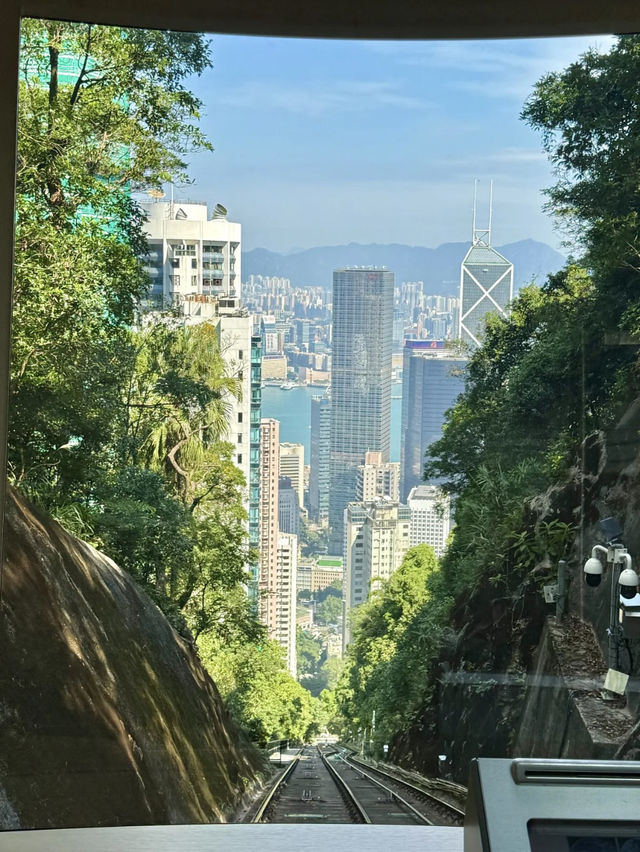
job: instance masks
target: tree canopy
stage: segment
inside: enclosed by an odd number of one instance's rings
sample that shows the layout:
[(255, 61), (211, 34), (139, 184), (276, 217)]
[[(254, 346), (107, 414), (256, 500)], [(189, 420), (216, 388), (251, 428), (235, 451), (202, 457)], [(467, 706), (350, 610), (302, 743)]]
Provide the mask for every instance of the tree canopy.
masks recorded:
[(247, 485), (232, 460), (233, 446), (227, 442), (227, 399), (239, 393), (238, 380), (226, 369), (214, 324), (186, 327), (170, 313), (153, 323), (140, 317), (140, 302), (151, 282), (143, 267), (148, 246), (138, 192), (188, 180), (185, 158), (192, 150), (212, 150), (198, 126), (200, 103), (186, 83), (211, 65), (209, 41), (202, 35), (151, 31), (44, 20), (24, 20), (22, 28), (18, 142), (16, 246), (8, 475), (21, 491), (52, 513), (65, 527), (106, 552), (138, 581), (181, 632), (197, 640), (235, 715), (257, 739), (284, 736), (304, 738), (320, 705), (287, 674), (279, 647), (267, 641), (246, 592), (245, 566), (255, 558), (248, 546), (243, 496)]
[(336, 688), (336, 701), (348, 735), (355, 738), (359, 730), (371, 729), (375, 712), (375, 737), (380, 742), (388, 741), (389, 737), (413, 718), (426, 691), (425, 668), (437, 648), (438, 612), (428, 609), (430, 580), (437, 571), (437, 562), (432, 548), (427, 545), (419, 545), (408, 551), (401, 565), (379, 590), (373, 592), (368, 601), (353, 611), (352, 639), (347, 649), (346, 664)]

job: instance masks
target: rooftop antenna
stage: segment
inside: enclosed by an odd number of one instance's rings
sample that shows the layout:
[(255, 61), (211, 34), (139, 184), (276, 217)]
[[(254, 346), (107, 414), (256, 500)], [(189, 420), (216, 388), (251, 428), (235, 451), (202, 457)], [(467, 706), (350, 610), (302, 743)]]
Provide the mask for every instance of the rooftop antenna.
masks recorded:
[(472, 242), (475, 243), (476, 239), (476, 219), (477, 197), (477, 186), (478, 180), (474, 178), (474, 192), (473, 207), (472, 230)]
[(490, 246), (490, 238), (492, 215), (493, 180), (491, 180), (490, 187), (489, 216), (489, 224), (488, 228), (477, 228), (477, 189), (478, 179), (474, 179), (474, 186), (473, 224), (472, 245)]
[(493, 179), (491, 179), (490, 184), (490, 191), (489, 214), (489, 218), (487, 240), (487, 244), (490, 245), (491, 243), (492, 214), (493, 196)]

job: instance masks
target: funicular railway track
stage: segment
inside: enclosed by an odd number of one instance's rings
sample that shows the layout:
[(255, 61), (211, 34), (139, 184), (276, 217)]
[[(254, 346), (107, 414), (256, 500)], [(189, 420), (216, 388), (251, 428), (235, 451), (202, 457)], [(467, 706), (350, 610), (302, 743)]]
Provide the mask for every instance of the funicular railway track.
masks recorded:
[(437, 794), (383, 769), (360, 760), (352, 754), (344, 757), (345, 762), (349, 765), (383, 781), (386, 786), (402, 795), (405, 799), (431, 818), (433, 824), (461, 826), (464, 821), (464, 810), (455, 803), (452, 796), (447, 797), (445, 793)]
[(302, 749), (268, 794), (252, 822), (291, 823), (339, 823), (348, 824), (366, 821), (361, 816), (348, 791), (344, 786), (338, 787), (319, 749), (311, 746)]
[(455, 808), (417, 788), (411, 790), (412, 785), (390, 777), (383, 777), (385, 773), (364, 765), (360, 766), (346, 755), (335, 752), (327, 755), (318, 747), (307, 747), (302, 749), (272, 788), (254, 818), (253, 822), (326, 824), (335, 823), (355, 823), (408, 825), (461, 824), (461, 812), (455, 813)]

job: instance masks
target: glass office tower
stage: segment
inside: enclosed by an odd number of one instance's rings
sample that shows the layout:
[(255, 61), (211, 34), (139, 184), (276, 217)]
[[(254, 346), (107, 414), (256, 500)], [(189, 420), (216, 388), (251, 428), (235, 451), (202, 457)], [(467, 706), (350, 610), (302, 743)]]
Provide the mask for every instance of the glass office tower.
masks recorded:
[(357, 467), (363, 463), (366, 451), (379, 451), (384, 462), (389, 460), (390, 438), (392, 342), (394, 274), (385, 269), (351, 267), (333, 271), (333, 321), (332, 342), (330, 499), (329, 503), (330, 553), (341, 556), (343, 551), (344, 509), (354, 500)]
[[(400, 499), (405, 503), (410, 491), (416, 486), (424, 484), (423, 475), (426, 448), (441, 437), (445, 413), (455, 402), (458, 396), (464, 389), (464, 376), (467, 360), (446, 348), (445, 341), (406, 340), (403, 353), (402, 423), (401, 430), (401, 474)], [(429, 480), (433, 485), (437, 480)]]
[(504, 317), (508, 316), (508, 306), (513, 297), (513, 264), (505, 258), (494, 248), (489, 245), (489, 234), (485, 231), (487, 235), (484, 240), (478, 236), (474, 236), (474, 241), (461, 265), (460, 294), (460, 313), (458, 337), (473, 350), (480, 345), (487, 313), (496, 313)]

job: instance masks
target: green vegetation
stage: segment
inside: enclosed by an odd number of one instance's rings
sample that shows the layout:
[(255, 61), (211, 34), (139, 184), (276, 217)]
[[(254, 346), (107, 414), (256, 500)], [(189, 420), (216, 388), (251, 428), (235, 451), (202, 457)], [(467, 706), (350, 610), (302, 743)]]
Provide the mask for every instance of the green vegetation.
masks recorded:
[(265, 640), (256, 645), (239, 642), (230, 644), (221, 642), (210, 632), (198, 642), (201, 656), (217, 685), (230, 710), (256, 742), (267, 742), (274, 739), (290, 739), (305, 741), (318, 732), (326, 721), (327, 712), (322, 704), (314, 699), (306, 689), (294, 680), (284, 667), (283, 657), (284, 651), (278, 643)]
[(326, 553), (328, 545), (328, 540), (329, 532), (327, 527), (319, 528), (311, 524), (305, 517), (301, 515), (300, 520), (299, 537), (302, 556), (306, 558), (315, 556), (319, 554)]
[(543, 585), (558, 558), (567, 555), (575, 533), (573, 523), (580, 506), (579, 488), (562, 514), (535, 525), (528, 507), (529, 499), (569, 479), (586, 436), (610, 428), (639, 393), (640, 375), (637, 345), (624, 345), (640, 339), (640, 189), (640, 145), (640, 36), (625, 36), (605, 55), (589, 52), (563, 72), (546, 75), (537, 85), (521, 113), (525, 121), (542, 133), (544, 147), (555, 167), (558, 181), (548, 192), (548, 209), (579, 244), (582, 256), (542, 284), (525, 287), (515, 299), (509, 319), (489, 317), (483, 344), (470, 358), (464, 394), (448, 413), (442, 438), (430, 447), (426, 463), (426, 475), (443, 477), (455, 500), (455, 530), (439, 571), (432, 562), (411, 565), (414, 554), (379, 593), (357, 612), (348, 665), (337, 691), (338, 704), (350, 735), (370, 726), (375, 709), (377, 741), (421, 725), (432, 701), (436, 702), (437, 654), (447, 644), (456, 609), (473, 620), (475, 602), (497, 600), (516, 603), (524, 582)]
[(322, 655), (322, 641), (313, 637), (308, 631), (298, 628), (296, 637), (297, 659), (297, 665), (298, 677), (301, 678), (306, 675), (315, 674), (320, 663), (320, 659)]
[(368, 601), (354, 611), (353, 639), (348, 648), (345, 667), (336, 690), (336, 698), (346, 735), (355, 740), (359, 730), (370, 729), (375, 712), (375, 740), (378, 744), (389, 741), (390, 736), (411, 722), (428, 692), (426, 673), (429, 663), (437, 649), (438, 619), (443, 613), (443, 604), (438, 597), (434, 603), (432, 587), (437, 589), (437, 563), (432, 547), (420, 545), (408, 551), (401, 565), (381, 589), (372, 593)]
[(329, 595), (322, 601), (317, 604), (316, 609), (316, 622), (321, 625), (336, 625), (342, 616), (342, 600), (341, 596)]
[(281, 736), (304, 737), (314, 723), (315, 703), (285, 670), (280, 649), (267, 642), (246, 598), (244, 566), (250, 561), (242, 502), (243, 476), (231, 462), (232, 446), (226, 442), (226, 400), (238, 391), (235, 379), (227, 377), (214, 326), (205, 324), (185, 329), (173, 316), (154, 326), (137, 323), (138, 303), (150, 285), (142, 260), (147, 252), (144, 217), (134, 193), (187, 180), (184, 156), (192, 151), (212, 148), (197, 127), (200, 103), (183, 83), (211, 65), (209, 45), (204, 36), (26, 19), (22, 26), (17, 183), (16, 249), (9, 444), (9, 478), (24, 494), (54, 515), (68, 530), (106, 552), (138, 581), (181, 632), (196, 639), (234, 714), (259, 739)]
[(329, 657), (323, 639), (314, 637), (310, 632), (298, 628), (297, 639), (298, 677), (302, 686), (314, 697), (321, 697), (325, 690), (333, 690), (337, 684), (343, 665), (341, 660), (335, 657)]

